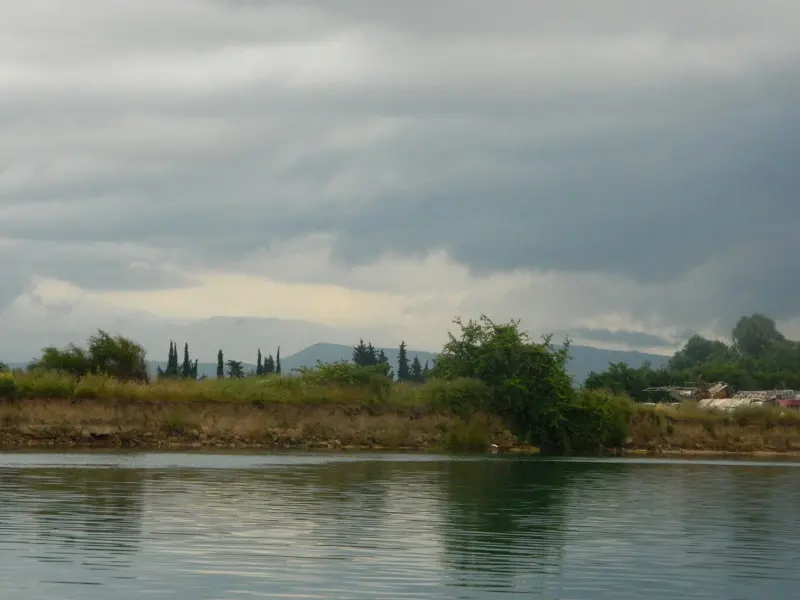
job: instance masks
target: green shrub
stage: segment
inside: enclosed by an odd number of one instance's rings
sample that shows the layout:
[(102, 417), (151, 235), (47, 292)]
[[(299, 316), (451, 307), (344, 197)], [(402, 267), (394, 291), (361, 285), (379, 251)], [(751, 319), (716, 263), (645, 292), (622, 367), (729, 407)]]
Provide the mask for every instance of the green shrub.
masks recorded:
[(436, 409), (447, 411), (464, 416), (469, 416), (477, 412), (483, 411), (489, 407), (491, 394), (490, 388), (480, 380), (464, 378), (460, 378), (451, 380), (433, 379), (423, 387), (423, 395), (425, 403)]
[(0, 372), (0, 399), (11, 400), (15, 400), (17, 396), (17, 387), (16, 382), (11, 373), (5, 372)]
[(574, 400), (563, 408), (565, 438), (562, 445), (564, 449), (575, 453), (588, 454), (596, 453), (604, 449), (617, 448), (623, 446), (630, 430), (630, 419), (633, 412), (633, 405), (627, 397), (616, 395), (606, 392), (590, 390), (583, 390), (576, 395)]
[(478, 321), (471, 320), (466, 323), (457, 318), (454, 322), (461, 330), (458, 338), (451, 334), (438, 358), (432, 373), (433, 377), (451, 380), (467, 378), (480, 380), (489, 388), (488, 403), (474, 409), (483, 409), (505, 419), (519, 437), (538, 446), (559, 451), (568, 439), (564, 426), (564, 408), (575, 398), (571, 379), (566, 370), (569, 344), (567, 340), (561, 350), (554, 350), (550, 345), (550, 337), (545, 337), (542, 343), (533, 343), (527, 334), (519, 329), (519, 321), (498, 324), (483, 315)]
[(448, 450), (455, 452), (485, 451), (491, 442), (491, 427), (484, 421), (475, 417), (473, 417), (466, 421), (461, 420), (454, 425), (449, 431), (446, 440), (446, 446)]
[(307, 384), (345, 386), (355, 386), (362, 387), (369, 391), (374, 401), (385, 402), (389, 397), (393, 383), (392, 378), (387, 375), (385, 364), (365, 366), (360, 366), (349, 363), (340, 363), (319, 364), (313, 369), (302, 370), (300, 379)]
[(23, 375), (15, 375), (18, 397), (23, 398), (69, 398), (73, 397), (75, 388), (77, 383), (76, 379), (64, 373), (47, 371), (34, 371)]

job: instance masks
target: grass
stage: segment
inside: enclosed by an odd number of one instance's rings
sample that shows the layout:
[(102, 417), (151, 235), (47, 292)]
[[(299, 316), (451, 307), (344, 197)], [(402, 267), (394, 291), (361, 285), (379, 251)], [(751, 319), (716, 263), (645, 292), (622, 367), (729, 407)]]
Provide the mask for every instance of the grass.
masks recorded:
[(260, 405), (293, 404), (352, 406), (381, 405), (407, 407), (436, 405), (440, 396), (451, 388), (459, 392), (463, 386), (460, 382), (446, 383), (438, 382), (434, 385), (404, 384), (391, 385), (387, 389), (369, 384), (347, 384), (323, 381), (312, 377), (272, 377), (233, 379), (179, 380), (164, 380), (148, 384), (121, 381), (108, 377), (90, 375), (79, 380), (64, 374), (52, 372), (0, 374), (0, 396), (19, 400), (28, 398), (84, 400), (89, 399), (110, 399), (140, 402), (201, 403), (231, 403)]
[(775, 407), (753, 406), (741, 407), (732, 411), (700, 410), (695, 403), (688, 402), (677, 406), (661, 405), (653, 406), (633, 405), (630, 422), (630, 447), (652, 450), (710, 451), (728, 452), (795, 452), (800, 451), (800, 413)]
[[(170, 440), (215, 442), (221, 444), (261, 444), (271, 447), (338, 447), (435, 448), (455, 451), (485, 449), (491, 442), (512, 447), (515, 440), (501, 420), (474, 410), (489, 391), (482, 383), (469, 380), (433, 381), (423, 384), (393, 384), (376, 380), (353, 381), (325, 379), (316, 373), (293, 377), (271, 377), (238, 379), (170, 380), (146, 384), (122, 382), (109, 377), (89, 376), (79, 379), (53, 372), (0, 373), (0, 435), (18, 432), (35, 439), (81, 440), (94, 431), (116, 432), (111, 437), (123, 445), (142, 445), (145, 434), (151, 442)], [(615, 415), (613, 438), (624, 438), (628, 448), (649, 450), (730, 451), (800, 451), (800, 413), (768, 407), (747, 407), (728, 412), (699, 409), (696, 404), (644, 406), (618, 396), (584, 391), (576, 400), (581, 408), (571, 422), (576, 440), (597, 435), (596, 429)], [(6, 445), (19, 442), (8, 437)]]

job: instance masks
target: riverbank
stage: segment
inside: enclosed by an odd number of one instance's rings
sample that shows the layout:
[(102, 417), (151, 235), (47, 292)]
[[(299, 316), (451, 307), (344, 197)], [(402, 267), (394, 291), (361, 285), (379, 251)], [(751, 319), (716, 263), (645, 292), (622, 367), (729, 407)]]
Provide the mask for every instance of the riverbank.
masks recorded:
[[(391, 406), (376, 404), (359, 406), (311, 405), (294, 403), (264, 404), (200, 401), (189, 402), (116, 399), (27, 398), (12, 402), (0, 402), (0, 449), (48, 448), (55, 449), (104, 448), (167, 449), (215, 448), (281, 450), (321, 450), (489, 451), (493, 443), (499, 452), (534, 453), (536, 449), (520, 444), (500, 419), (482, 414), (466, 418), (425, 406)], [(640, 407), (633, 412), (624, 446), (610, 451), (616, 454), (676, 455), (800, 455), (800, 417), (763, 410), (737, 416), (678, 409)]]
[(80, 400), (32, 398), (0, 405), (0, 448), (221, 448), (286, 449), (351, 449), (428, 451), (439, 450), (461, 451), (486, 449), (494, 442), (502, 451), (531, 452), (535, 449), (518, 444), (512, 433), (496, 418), (480, 415), (466, 419), (450, 414), (418, 407), (388, 407), (377, 405), (357, 407), (281, 404), (257, 406), (241, 403), (199, 402), (132, 402), (128, 400)]

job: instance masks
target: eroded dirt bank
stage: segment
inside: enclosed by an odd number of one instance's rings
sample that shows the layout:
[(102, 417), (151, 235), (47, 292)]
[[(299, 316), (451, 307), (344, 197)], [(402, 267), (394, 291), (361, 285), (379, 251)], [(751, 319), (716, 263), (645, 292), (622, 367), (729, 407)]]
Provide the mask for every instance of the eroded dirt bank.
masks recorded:
[(172, 448), (352, 449), (467, 450), (485, 449), (494, 442), (504, 451), (532, 451), (517, 444), (514, 437), (499, 420), (487, 417), (477, 417), (467, 421), (451, 415), (415, 408), (313, 406), (286, 404), (259, 407), (248, 404), (218, 403), (164, 403), (99, 400), (27, 399), (12, 403), (0, 403), (0, 448), (77, 448), (81, 447)]

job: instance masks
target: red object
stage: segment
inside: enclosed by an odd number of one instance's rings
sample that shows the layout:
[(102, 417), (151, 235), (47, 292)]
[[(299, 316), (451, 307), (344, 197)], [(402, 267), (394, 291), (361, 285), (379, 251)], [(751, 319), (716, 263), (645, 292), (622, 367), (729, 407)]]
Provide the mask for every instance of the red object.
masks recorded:
[(800, 409), (800, 398), (786, 398), (778, 400), (780, 406), (786, 408), (793, 408)]

